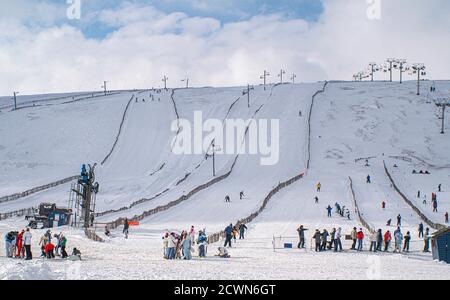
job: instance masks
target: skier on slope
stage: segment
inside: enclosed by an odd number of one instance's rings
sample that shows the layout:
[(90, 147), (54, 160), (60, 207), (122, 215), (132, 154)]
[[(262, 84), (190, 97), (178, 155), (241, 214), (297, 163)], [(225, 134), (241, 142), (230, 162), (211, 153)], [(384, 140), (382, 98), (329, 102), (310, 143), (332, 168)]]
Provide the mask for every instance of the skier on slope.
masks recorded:
[(321, 186), (322, 186), (320, 182), (318, 182), (317, 186), (316, 184), (317, 192), (321, 192)]
[(397, 216), (397, 225), (399, 228), (402, 224), (402, 218), (400, 214)]
[(305, 231), (309, 230), (303, 227), (305, 226), (301, 225), (297, 230), (297, 231), (299, 235), (299, 239), (298, 248), (300, 249), (304, 249), (305, 247)]
[(315, 204), (318, 204), (319, 203), (319, 199), (316, 195), (314, 198), (315, 202)]
[(433, 212), (438, 212), (438, 204), (437, 199), (435, 199), (432, 204), (433, 204)]
[(439, 184), (438, 187), (438, 192), (442, 192), (442, 184)]
[(244, 197), (245, 196), (243, 191), (241, 191), (240, 194), (240, 199), (241, 201)]
[(233, 226), (231, 223), (229, 226), (225, 228), (226, 239), (225, 242), (224, 247), (227, 247), (227, 244), (231, 249), (232, 245), (231, 240), (232, 238)]
[(231, 202), (230, 197), (227, 195), (225, 198), (225, 202)]
[(420, 223), (419, 226), (418, 230), (419, 238), (423, 238), (424, 236), (424, 227), (423, 223)]
[(123, 233), (125, 237), (125, 239), (128, 239), (129, 231), (129, 222), (127, 218), (125, 218), (124, 223)]
[(326, 208), (327, 210), (327, 212), (328, 218), (332, 218), (332, 208), (330, 205)]
[(371, 183), (371, 179), (370, 175), (367, 175), (366, 183), (369, 183), (367, 184)]
[(448, 225), (449, 221), (449, 215), (447, 211), (445, 215), (444, 214), (445, 219), (445, 223), (447, 223)]
[(245, 239), (245, 231), (248, 229), (246, 225), (242, 223), (242, 224), (239, 225), (239, 237), (240, 241), (241, 239)]

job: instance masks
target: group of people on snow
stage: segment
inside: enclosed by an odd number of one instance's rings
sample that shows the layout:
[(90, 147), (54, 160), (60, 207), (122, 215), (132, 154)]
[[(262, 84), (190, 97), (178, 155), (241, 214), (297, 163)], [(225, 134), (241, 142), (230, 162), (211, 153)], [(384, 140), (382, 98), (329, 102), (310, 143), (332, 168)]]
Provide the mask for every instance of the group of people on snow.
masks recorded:
[[(245, 196), (244, 192), (242, 190), (239, 194), (240, 201), (241, 200), (243, 200)], [(230, 201), (231, 203), (231, 199), (229, 195), (226, 195), (225, 198), (225, 202), (229, 203)]]
[[(343, 252), (342, 239), (345, 236), (347, 239), (353, 241), (350, 250), (354, 250), (359, 252), (364, 250), (364, 243), (366, 236), (362, 228), (358, 230), (355, 226), (349, 235), (345, 235), (344, 235), (341, 227), (337, 228), (333, 228), (329, 233), (326, 228), (321, 232), (318, 228), (312, 237), (315, 247), (316, 252), (330, 251), (339, 252)], [(410, 252), (410, 244), (412, 237), (409, 231), (405, 234), (403, 234), (400, 226), (392, 233), (388, 230), (383, 234), (381, 229), (368, 233), (369, 247), (369, 252), (388, 252), (392, 244), (393, 246), (393, 253)], [(430, 229), (426, 227), (425, 234), (423, 224), (419, 224), (419, 237), (423, 238), (424, 242), (424, 247), (423, 252), (430, 252)], [(305, 242), (306, 244), (305, 232), (309, 230), (302, 225), (297, 230), (299, 237), (298, 249), (306, 249)]]
[[(29, 260), (33, 260), (32, 247), (32, 242), (33, 236), (29, 227), (20, 231), (14, 231), (8, 232), (5, 236), (5, 246), (6, 256), (9, 258), (13, 258)], [(61, 233), (52, 235), (52, 231), (47, 230), (43, 236), (39, 239), (39, 244), (41, 251), (40, 257), (43, 258), (53, 259), (57, 256), (63, 259), (69, 258), (72, 260), (81, 260), (81, 253), (78, 249), (74, 248), (70, 257), (66, 252), (67, 238)], [(55, 242), (55, 244), (51, 242)]]
[[(434, 213), (438, 213), (438, 198), (436, 193), (434, 191), (431, 195), (431, 201), (432, 209)], [(447, 211), (444, 215), (444, 220), (447, 225), (449, 222), (449, 215)], [(425, 194), (423, 194), (423, 202), (422, 200), (423, 205), (427, 205), (427, 195)], [(421, 199), (422, 198), (422, 194), (420, 190), (417, 193), (417, 198)], [(438, 184), (438, 192), (441, 193), (442, 191), (442, 184)]]

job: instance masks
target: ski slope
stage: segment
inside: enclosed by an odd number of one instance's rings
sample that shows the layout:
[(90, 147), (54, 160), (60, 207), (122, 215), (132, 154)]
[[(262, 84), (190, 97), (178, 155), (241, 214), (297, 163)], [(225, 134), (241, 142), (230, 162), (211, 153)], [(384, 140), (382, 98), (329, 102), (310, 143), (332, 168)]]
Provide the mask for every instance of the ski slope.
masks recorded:
[[(361, 82), (330, 82), (324, 93), (316, 97), (311, 116), (311, 144), (308, 145), (308, 116), (312, 95), (323, 87), (323, 83), (272, 85), (265, 91), (260, 85), (252, 91), (249, 109), (242, 87), (167, 90), (157, 94), (153, 91), (142, 91), (131, 103), (114, 151), (104, 165), (97, 168), (97, 177), (101, 186), (97, 206), (98, 212), (114, 210), (98, 218), (97, 222), (108, 222), (123, 217), (131, 218), (145, 211), (170, 202), (212, 179), (212, 161), (203, 155), (174, 155), (171, 143), (178, 133), (169, 129), (178, 116), (193, 122), (194, 111), (201, 111), (204, 119), (275, 119), (280, 119), (280, 162), (272, 166), (261, 166), (259, 156), (239, 154), (230, 176), (169, 209), (144, 219), (137, 228), (132, 226), (130, 240), (123, 240), (120, 227), (113, 231), (111, 238), (106, 238), (100, 229), (97, 233), (106, 239), (106, 243), (100, 244), (87, 240), (79, 229), (61, 228), (69, 237), (69, 246), (79, 246), (87, 259), (78, 266), (81, 271), (76, 279), (336, 279), (449, 279), (449, 266), (432, 261), (431, 254), (422, 254), (423, 242), (417, 235), (417, 227), (423, 220), (394, 190), (384, 170), (384, 160), (400, 189), (434, 222), (443, 224), (443, 215), (450, 205), (448, 180), (450, 173), (448, 156), (450, 145), (447, 135), (440, 135), (439, 111), (432, 101), (437, 95), (426, 93), (431, 83), (423, 82), (423, 96), (415, 96), (415, 83)], [(77, 173), (82, 162), (102, 161), (113, 145), (125, 107), (131, 96), (138, 93), (129, 92), (96, 100), (4, 113), (0, 115), (0, 128), (11, 127), (11, 132), (0, 131), (8, 143), (8, 153), (18, 151), (17, 160), (27, 158), (29, 163), (42, 162), (46, 164), (32, 172), (29, 167), (2, 173), (2, 183), (16, 186), (12, 176), (28, 181), (16, 189), (5, 189), (3, 194), (38, 184), (37, 173), (44, 184), (68, 171)], [(279, 183), (304, 172), (306, 176), (273, 196), (264, 211), (248, 226), (247, 239), (234, 244), (230, 251), (232, 258), (224, 261), (213, 256), (219, 243), (209, 245), (208, 259), (202, 260), (166, 262), (162, 258), (162, 236), (167, 230), (180, 232), (194, 226), (211, 234), (258, 210), (267, 194)], [(356, 253), (349, 251), (349, 241), (344, 241), (344, 253), (315, 253), (311, 248), (314, 231), (341, 227), (344, 234), (350, 234), (352, 227), (363, 228), (367, 238), (369, 232), (358, 219), (348, 177), (352, 178), (357, 205), (362, 216), (372, 228), (395, 231), (397, 214), (402, 215), (402, 231), (412, 233), (411, 253), (401, 255), (389, 253)], [(70, 277), (71, 262), (56, 263), (38, 260), (19, 265), (0, 256), (1, 263), (5, 266), (0, 273), (1, 279), (34, 277), (43, 278)], [(8, 203), (0, 204), (1, 212), (37, 205), (42, 202), (67, 203), (69, 184)], [(296, 244), (298, 225), (307, 227), (307, 250), (273, 250), (274, 236)], [(426, 206), (416, 196), (419, 189), (430, 198), (440, 182), (444, 192), (438, 193), (439, 213), (432, 213), (430, 200)], [(216, 168), (218, 176), (229, 172), (237, 156), (216, 154)], [(334, 213), (329, 219), (325, 208), (336, 203), (351, 210), (351, 221)], [(0, 233), (26, 226), (25, 221), (18, 218), (0, 221)], [(42, 117), (22, 129), (10, 125), (14, 122), (24, 122), (31, 112)], [(81, 126), (91, 127), (99, 129), (69, 139), (66, 134)], [(87, 148), (76, 148), (75, 142), (87, 138), (95, 140)], [(436, 82), (437, 92), (450, 89), (450, 81)], [(22, 143), (34, 151), (29, 157), (20, 152)], [(413, 169), (430, 171), (430, 175), (411, 175)], [(151, 198), (164, 191), (161, 195), (137, 205), (132, 203), (143, 198)], [(306, 170), (308, 146), (311, 150), (310, 170)], [(374, 263), (381, 267), (375, 275), (369, 272)], [(59, 119), (59, 128), (49, 121), (50, 116)], [(230, 195), (232, 203), (224, 203), (225, 195)], [(317, 192), (315, 186), (320, 181), (323, 191)], [(35, 230), (35, 241), (44, 232)], [(245, 191), (244, 200), (239, 199), (239, 191)], [(0, 149), (0, 162), (4, 157), (5, 149)], [(366, 175), (371, 175), (372, 183), (366, 183)], [(386, 201), (386, 210), (381, 209), (381, 201)], [(48, 135), (35, 137), (47, 129)], [(387, 219), (392, 219), (392, 226), (386, 226)], [(319, 204), (314, 203), (314, 196), (319, 196)], [(81, 112), (85, 113), (82, 121), (78, 119)], [(369, 158), (369, 165), (365, 166), (365, 158)], [(368, 237), (364, 246), (368, 250)]]

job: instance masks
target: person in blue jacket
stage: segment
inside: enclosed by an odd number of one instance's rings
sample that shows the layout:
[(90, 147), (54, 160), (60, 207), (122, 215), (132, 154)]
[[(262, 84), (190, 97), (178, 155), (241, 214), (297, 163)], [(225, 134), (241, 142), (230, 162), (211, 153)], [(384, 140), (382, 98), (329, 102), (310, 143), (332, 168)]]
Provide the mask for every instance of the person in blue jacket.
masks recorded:
[(83, 183), (87, 183), (88, 181), (88, 174), (86, 169), (86, 165), (84, 164), (83, 163), (81, 170), (81, 174)]
[(233, 226), (231, 223), (229, 226), (225, 228), (226, 238), (224, 246), (225, 248), (228, 244), (231, 249), (232, 245), (232, 242), (231, 244), (232, 236)]
[(330, 218), (332, 217), (332, 207), (330, 205), (326, 208), (327, 210), (329, 219)]
[(197, 242), (199, 245), (199, 257), (206, 257), (206, 250), (207, 240), (205, 232), (205, 231), (200, 230), (199, 233), (198, 237)]
[(13, 257), (13, 247), (15, 244), (15, 240), (16, 240), (14, 235), (13, 232), (10, 232), (6, 234), (4, 238), (5, 240), (5, 245), (6, 257), (11, 258)]

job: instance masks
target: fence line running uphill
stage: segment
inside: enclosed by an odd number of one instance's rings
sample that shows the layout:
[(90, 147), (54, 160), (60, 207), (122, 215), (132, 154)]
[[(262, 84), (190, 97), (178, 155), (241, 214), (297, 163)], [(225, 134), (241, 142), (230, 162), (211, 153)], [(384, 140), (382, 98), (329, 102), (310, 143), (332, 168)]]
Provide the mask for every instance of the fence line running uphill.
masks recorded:
[(135, 95), (132, 95), (125, 108), (122, 118), (119, 128), (119, 130), (114, 143), (111, 149), (107, 155), (103, 160), (100, 165), (104, 165), (104, 164), (110, 157), (115, 149), (122, 131), (123, 127), (126, 117), (128, 111), (132, 101), (134, 99)]
[(311, 127), (312, 112), (314, 107), (315, 99), (318, 95), (324, 93), (326, 88), (328, 84), (328, 81), (325, 81), (323, 88), (315, 93), (312, 97), (311, 105), (310, 107), (308, 119), (308, 143), (307, 162), (306, 167), (308, 171), (310, 169), (311, 151), (311, 139), (312, 125)]
[(367, 222), (361, 213), (361, 211), (358, 206), (355, 192), (353, 186), (353, 181), (351, 177), (349, 177), (349, 185), (352, 195), (352, 199), (354, 204), (355, 210), (355, 212), (359, 219), (360, 223), (372, 233), (376, 232), (375, 231), (375, 229), (371, 226), (370, 226), (369, 222)]
[(409, 206), (415, 211), (424, 222), (434, 229), (439, 230), (443, 229), (448, 227), (441, 224), (435, 223), (432, 221), (424, 214), (421, 211), (412, 201), (408, 199), (404, 193), (400, 190), (390, 174), (385, 161), (383, 161), (385, 172), (391, 183), (394, 189)]
[(3, 220), (15, 217), (19, 217), (29, 215), (31, 215), (38, 210), (35, 208), (25, 208), (27, 209), (23, 209), (11, 212), (4, 213), (0, 213), (0, 221)]
[(52, 183), (37, 187), (31, 189), (26, 191), (7, 196), (1, 197), (0, 199), (0, 203), (4, 203), (14, 201), (18, 199), (23, 198), (35, 193), (54, 187), (61, 185), (76, 179), (79, 177), (77, 176), (73, 176), (66, 178)]

